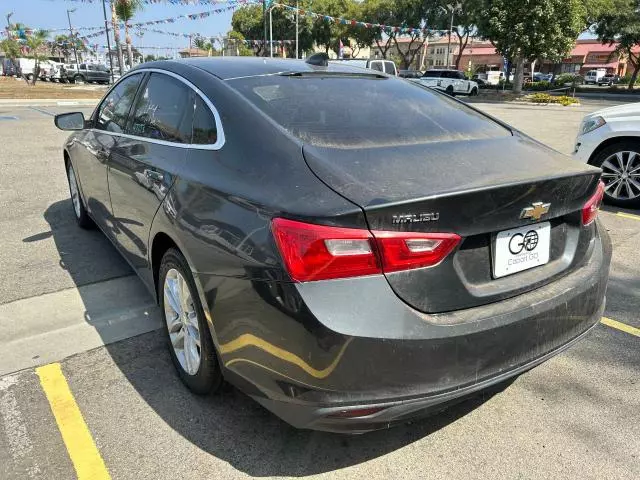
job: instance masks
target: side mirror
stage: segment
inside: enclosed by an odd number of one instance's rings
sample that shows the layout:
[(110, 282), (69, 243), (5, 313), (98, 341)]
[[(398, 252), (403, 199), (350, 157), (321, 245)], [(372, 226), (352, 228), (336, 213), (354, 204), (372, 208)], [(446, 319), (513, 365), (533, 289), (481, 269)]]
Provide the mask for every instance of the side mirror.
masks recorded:
[(85, 127), (85, 121), (84, 116), (82, 112), (73, 112), (69, 113), (58, 114), (54, 118), (54, 122), (57, 128), (61, 130), (71, 130), (69, 131), (83, 130)]

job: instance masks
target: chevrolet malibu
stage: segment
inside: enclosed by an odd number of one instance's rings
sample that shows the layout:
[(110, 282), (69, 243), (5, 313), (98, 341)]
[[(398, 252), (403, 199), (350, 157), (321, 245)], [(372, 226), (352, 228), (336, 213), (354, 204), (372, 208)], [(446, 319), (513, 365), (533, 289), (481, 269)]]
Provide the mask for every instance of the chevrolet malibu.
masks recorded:
[(57, 115), (56, 126), (74, 131), (65, 143), (63, 155), (75, 217), (82, 228), (97, 226), (114, 244), (157, 299), (162, 311), (171, 358), (183, 383), (198, 395), (216, 391), (225, 379), (295, 427), (357, 433), (381, 428), (428, 414), (443, 405), (524, 372), (555, 355), (585, 335), (598, 322), (603, 311), (611, 251), (607, 234), (596, 218), (603, 191), (599, 168), (574, 162), (501, 123), (441, 93), (385, 74), (340, 64), (316, 66), (295, 60), (248, 58), (205, 58), (144, 64), (126, 74), (110, 89), (88, 120), (80, 112)]

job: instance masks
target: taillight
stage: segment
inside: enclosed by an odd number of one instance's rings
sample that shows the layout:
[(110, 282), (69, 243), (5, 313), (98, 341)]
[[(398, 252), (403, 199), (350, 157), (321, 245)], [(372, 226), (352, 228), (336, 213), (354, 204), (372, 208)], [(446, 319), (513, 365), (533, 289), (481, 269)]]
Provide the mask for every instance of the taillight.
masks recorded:
[(381, 252), (383, 271), (389, 272), (424, 267), (436, 265), (444, 259), (456, 246), (460, 242), (460, 238), (457, 234), (443, 233), (388, 232), (373, 231), (373, 235)]
[(585, 204), (582, 210), (582, 224), (586, 226), (592, 223), (596, 219), (598, 212), (600, 206), (602, 202), (605, 190), (604, 182), (600, 181), (594, 194)]
[(279, 218), (275, 218), (272, 223), (274, 236), (288, 272), (293, 279), (299, 282), (360, 276), (431, 266), (435, 265), (444, 259), (460, 241), (460, 236), (453, 234), (373, 231), (311, 224)]
[(333, 227), (299, 222), (280, 218), (275, 218), (272, 223), (273, 232), (279, 249), (290, 276), (295, 280), (302, 282), (316, 280), (359, 276), (375, 274), (381, 271), (379, 262), (374, 250), (373, 238), (369, 230)]

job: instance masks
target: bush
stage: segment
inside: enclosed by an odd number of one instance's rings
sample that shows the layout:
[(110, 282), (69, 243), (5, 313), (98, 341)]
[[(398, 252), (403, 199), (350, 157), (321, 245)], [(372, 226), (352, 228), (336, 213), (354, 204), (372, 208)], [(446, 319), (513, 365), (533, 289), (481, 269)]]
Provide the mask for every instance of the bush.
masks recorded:
[(546, 93), (537, 93), (529, 95), (524, 99), (532, 103), (543, 104), (560, 104), (564, 106), (567, 106), (575, 103), (579, 103), (577, 99), (567, 96), (553, 96)]
[(544, 91), (549, 90), (551, 86), (550, 82), (546, 81), (541, 81), (537, 82), (533, 82), (522, 85), (524, 90), (535, 91)]
[(579, 75), (566, 73), (557, 76), (554, 80), (554, 86), (563, 86), (567, 84), (575, 85), (583, 83), (583, 77)]

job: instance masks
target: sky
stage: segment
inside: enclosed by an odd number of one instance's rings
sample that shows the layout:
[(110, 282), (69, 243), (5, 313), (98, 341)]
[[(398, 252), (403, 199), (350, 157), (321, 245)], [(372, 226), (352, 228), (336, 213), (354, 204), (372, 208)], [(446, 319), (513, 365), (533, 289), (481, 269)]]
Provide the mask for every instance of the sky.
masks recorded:
[[(33, 28), (51, 30), (65, 27), (66, 31), (56, 32), (64, 34), (68, 32), (67, 9), (77, 9), (70, 15), (73, 27), (88, 27), (105, 25), (101, 0), (88, 1), (56, 0), (0, 0), (0, 25), (6, 26), (6, 14), (13, 12), (11, 23), (19, 22)], [(186, 18), (178, 19), (175, 23), (152, 25), (147, 28), (179, 33), (198, 33), (207, 37), (216, 36), (228, 32), (231, 28), (232, 11), (226, 11), (201, 19), (191, 20)], [(207, 4), (173, 4), (168, 1), (156, 0), (161, 3), (145, 4), (140, 12), (133, 19), (131, 23), (175, 17), (180, 15), (204, 12), (229, 6), (225, 0), (221, 0)], [(189, 39), (149, 32), (145, 32), (142, 37), (137, 36), (134, 28), (132, 34), (132, 44), (137, 47), (165, 47), (184, 48), (189, 46)], [(145, 54), (165, 55), (172, 56), (175, 50), (154, 50), (142, 48)], [(89, 39), (90, 44), (106, 45), (106, 35), (102, 35)], [(107, 3), (107, 14), (109, 21), (111, 17), (109, 3)], [(93, 32), (80, 30), (80, 35)], [(125, 35), (121, 33), (123, 41)]]

